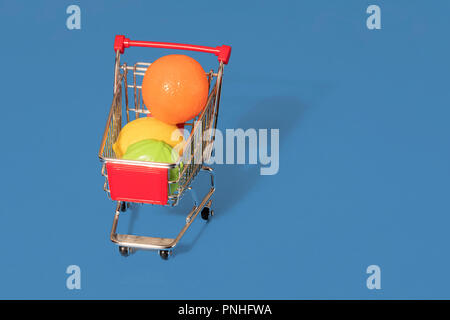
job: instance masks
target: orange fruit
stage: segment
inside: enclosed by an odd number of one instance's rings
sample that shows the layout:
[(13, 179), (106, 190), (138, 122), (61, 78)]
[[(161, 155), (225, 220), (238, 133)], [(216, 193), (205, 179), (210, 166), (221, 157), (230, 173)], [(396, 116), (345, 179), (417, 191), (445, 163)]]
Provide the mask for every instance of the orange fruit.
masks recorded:
[(194, 59), (185, 55), (176, 54), (162, 57), (158, 59), (149, 66), (144, 76), (142, 86), (142, 94), (145, 106), (151, 112), (152, 116), (168, 124), (176, 124), (183, 123), (195, 117), (205, 106), (208, 96), (208, 82), (206, 74), (201, 65)]

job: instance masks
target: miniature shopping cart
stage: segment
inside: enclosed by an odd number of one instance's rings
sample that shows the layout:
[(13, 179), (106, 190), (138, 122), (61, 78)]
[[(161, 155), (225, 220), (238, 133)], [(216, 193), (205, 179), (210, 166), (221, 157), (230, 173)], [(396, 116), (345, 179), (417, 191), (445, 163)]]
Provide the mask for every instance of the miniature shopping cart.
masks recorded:
[[(122, 255), (126, 256), (138, 249), (158, 250), (161, 257), (166, 260), (199, 213), (206, 220), (215, 213), (211, 210), (212, 196), (215, 191), (213, 169), (205, 165), (211, 157), (217, 123), (220, 97), (224, 65), (228, 63), (231, 51), (230, 46), (209, 47), (181, 44), (139, 41), (131, 40), (122, 35), (116, 35), (114, 44), (115, 56), (114, 83), (114, 94), (99, 152), (99, 157), (102, 163), (102, 174), (105, 178), (104, 189), (112, 200), (117, 201), (111, 234), (111, 241), (117, 244)], [(130, 65), (125, 63), (121, 64), (120, 57), (126, 48), (133, 46), (197, 51), (216, 54), (220, 63), (217, 71), (212, 70), (207, 73), (209, 84), (209, 95), (204, 109), (191, 121), (184, 123), (183, 127), (189, 134), (182, 154), (176, 163), (163, 163), (125, 160), (117, 158), (113, 150), (113, 145), (116, 141), (123, 125), (137, 118), (150, 116), (150, 112), (145, 107), (142, 99), (141, 86), (142, 80), (146, 70), (151, 63), (140, 62)], [(153, 204), (168, 206), (176, 206), (186, 191), (191, 192), (194, 203), (192, 210), (188, 214), (183, 227), (176, 238), (170, 238), (150, 237), (116, 233), (120, 212), (124, 212), (130, 207), (130, 203)], [(191, 184), (200, 170), (210, 174), (211, 188), (199, 203)], [(178, 169), (179, 175), (177, 181), (170, 181), (169, 170)]]

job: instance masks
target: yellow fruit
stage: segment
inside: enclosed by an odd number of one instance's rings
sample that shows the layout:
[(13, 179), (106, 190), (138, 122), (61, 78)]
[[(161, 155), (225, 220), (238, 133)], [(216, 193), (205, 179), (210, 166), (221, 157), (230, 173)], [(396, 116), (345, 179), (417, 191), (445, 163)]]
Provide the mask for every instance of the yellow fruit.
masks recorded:
[(145, 139), (151, 139), (163, 141), (173, 147), (181, 154), (184, 140), (182, 131), (175, 125), (167, 124), (152, 117), (146, 117), (144, 118), (139, 118), (130, 122), (122, 128), (116, 141), (113, 146), (113, 149), (117, 158), (121, 158), (126, 153), (128, 146)]

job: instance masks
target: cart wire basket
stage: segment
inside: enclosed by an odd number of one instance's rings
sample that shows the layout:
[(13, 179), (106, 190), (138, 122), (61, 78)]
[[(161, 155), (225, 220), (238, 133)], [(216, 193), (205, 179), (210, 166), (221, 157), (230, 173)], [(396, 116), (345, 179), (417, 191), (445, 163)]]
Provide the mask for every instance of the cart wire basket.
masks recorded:
[[(224, 65), (228, 63), (231, 52), (231, 47), (224, 45), (216, 47), (211, 47), (181, 44), (131, 40), (122, 35), (116, 35), (114, 45), (115, 56), (113, 101), (108, 116), (99, 152), (99, 156), (102, 166), (101, 172), (105, 178), (104, 189), (110, 198), (117, 203), (111, 233), (111, 241), (117, 244), (122, 255), (127, 256), (138, 249), (157, 250), (163, 259), (167, 259), (186, 231), (199, 213), (205, 221), (215, 213), (211, 208), (212, 196), (215, 191), (213, 169), (205, 165), (211, 157), (217, 124)], [(136, 118), (151, 116), (142, 99), (141, 85), (145, 72), (152, 63), (138, 62), (132, 65), (121, 63), (121, 56), (128, 47), (145, 47), (196, 51), (215, 54), (218, 58), (219, 64), (217, 71), (212, 70), (207, 73), (209, 84), (209, 95), (205, 106), (195, 118), (181, 125), (187, 137), (182, 154), (176, 163), (166, 163), (126, 160), (117, 158), (113, 150), (113, 145), (116, 141), (123, 126)], [(187, 191), (191, 193), (194, 204), (187, 216), (183, 227), (175, 238), (150, 237), (116, 233), (120, 214), (127, 210), (131, 203), (152, 204), (167, 206), (176, 206)], [(209, 173), (211, 185), (209, 191), (199, 202), (191, 184), (200, 171)], [(177, 180), (170, 180), (170, 170), (177, 170)]]

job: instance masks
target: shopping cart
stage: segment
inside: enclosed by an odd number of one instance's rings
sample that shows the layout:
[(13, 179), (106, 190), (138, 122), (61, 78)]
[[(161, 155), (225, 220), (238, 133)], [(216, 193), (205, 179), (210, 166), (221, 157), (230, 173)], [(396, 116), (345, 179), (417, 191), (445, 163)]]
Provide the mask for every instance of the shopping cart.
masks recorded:
[[(114, 94), (99, 152), (99, 157), (102, 164), (102, 174), (105, 178), (104, 189), (112, 200), (117, 202), (111, 233), (111, 241), (117, 244), (122, 255), (127, 256), (138, 249), (157, 250), (163, 259), (167, 259), (170, 254), (195, 219), (199, 213), (205, 221), (214, 214), (212, 208), (212, 196), (215, 191), (213, 169), (205, 165), (211, 157), (217, 123), (220, 97), (224, 65), (228, 63), (231, 52), (231, 47), (223, 45), (218, 47), (210, 47), (182, 44), (141, 41), (131, 40), (122, 35), (117, 35), (114, 42), (115, 58), (114, 81)], [(133, 65), (121, 64), (120, 57), (124, 50), (132, 46), (196, 51), (215, 54), (218, 58), (219, 64), (217, 71), (212, 70), (207, 73), (209, 84), (209, 93), (206, 105), (202, 112), (193, 119), (181, 126), (189, 133), (182, 155), (176, 163), (163, 163), (125, 160), (117, 158), (113, 150), (113, 146), (123, 125), (137, 118), (150, 116), (150, 112), (145, 108), (142, 98), (141, 83), (146, 70), (151, 63), (138, 62)], [(116, 233), (120, 213), (125, 211), (130, 207), (130, 203), (153, 204), (168, 206), (176, 206), (186, 191), (190, 191), (194, 203), (193, 207), (186, 217), (184, 226), (175, 238), (150, 237), (125, 234)], [(202, 200), (198, 201), (191, 184), (200, 171), (208, 173), (210, 178), (211, 187)], [(170, 181), (169, 172), (175, 169), (180, 171), (176, 181)]]

